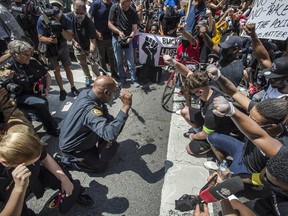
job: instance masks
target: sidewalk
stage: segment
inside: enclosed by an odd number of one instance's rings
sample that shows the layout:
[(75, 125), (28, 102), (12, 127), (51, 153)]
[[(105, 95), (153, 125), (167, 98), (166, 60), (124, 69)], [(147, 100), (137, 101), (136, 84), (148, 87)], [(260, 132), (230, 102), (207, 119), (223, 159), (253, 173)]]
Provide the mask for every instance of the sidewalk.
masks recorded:
[[(207, 181), (207, 177), (209, 176), (209, 172), (204, 168), (203, 163), (207, 160), (204, 154), (203, 158), (199, 158), (188, 155), (185, 148), (189, 141), (188, 139), (183, 136), (183, 133), (187, 131), (190, 127), (180, 115), (173, 113), (171, 118), (169, 140), (168, 142), (166, 166), (165, 172), (166, 171), (164, 182), (162, 190), (162, 195), (160, 211), (160, 216), (191, 216), (193, 211), (189, 212), (180, 212), (175, 209), (175, 200), (179, 199), (183, 194), (195, 195), (199, 194), (199, 190), (204, 186)], [(212, 204), (208, 204), (210, 215), (214, 216), (213, 215), (213, 211)]]

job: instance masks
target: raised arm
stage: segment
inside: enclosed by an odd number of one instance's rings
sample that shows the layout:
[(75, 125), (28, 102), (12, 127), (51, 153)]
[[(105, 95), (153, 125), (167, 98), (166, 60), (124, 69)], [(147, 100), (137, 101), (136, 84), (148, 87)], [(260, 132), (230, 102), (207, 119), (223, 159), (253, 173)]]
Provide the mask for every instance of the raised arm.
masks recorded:
[(233, 105), (226, 100), (223, 96), (221, 96), (214, 99), (214, 109), (213, 111), (215, 115), (220, 116), (230, 116), (233, 121), (240, 131), (249, 139), (262, 151), (269, 157), (271, 157), (275, 156), (278, 152), (282, 145), (279, 141), (275, 139), (270, 136), (252, 119), (251, 118), (240, 111), (233, 107)]
[(250, 99), (241, 93), (229, 79), (222, 75), (221, 74), (220, 70), (216, 68), (217, 67), (213, 65), (209, 65), (206, 70), (208, 74), (208, 76), (217, 82), (222, 90), (227, 94), (232, 97), (235, 102), (236, 102), (246, 110), (248, 110), (248, 107), (251, 101)]
[(163, 58), (165, 63), (169, 64), (170, 65), (175, 67), (177, 71), (181, 73), (183, 76), (187, 77), (192, 74), (194, 73), (188, 69), (185, 65), (178, 62), (170, 56), (168, 55), (164, 55)]
[(256, 57), (259, 62), (264, 68), (268, 68), (271, 67), (272, 63), (270, 59), (269, 54), (262, 43), (259, 39), (255, 31), (255, 24), (247, 24), (244, 28), (244, 29), (249, 36), (251, 37), (253, 50)]
[(198, 31), (199, 31), (199, 35), (202, 36), (203, 40), (205, 44), (205, 46), (206, 46), (211, 50), (218, 54), (220, 54), (220, 49), (218, 45), (213, 43), (213, 42), (207, 33), (207, 29), (206, 26), (200, 25)]

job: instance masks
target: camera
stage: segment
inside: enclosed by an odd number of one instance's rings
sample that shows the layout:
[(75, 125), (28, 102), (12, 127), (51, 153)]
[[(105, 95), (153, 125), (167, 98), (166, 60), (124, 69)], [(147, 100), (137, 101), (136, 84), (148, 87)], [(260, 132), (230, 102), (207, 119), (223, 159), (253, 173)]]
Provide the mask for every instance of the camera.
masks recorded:
[(17, 95), (21, 93), (22, 91), (22, 87), (20, 85), (13, 83), (14, 82), (10, 79), (6, 77), (0, 79), (0, 86), (1, 88), (5, 88), (7, 91)]
[(125, 38), (119, 37), (118, 38), (118, 42), (122, 49), (129, 48), (129, 44), (127, 40), (128, 40), (128, 37), (123, 37)]
[(201, 210), (203, 207), (203, 203), (199, 196), (185, 194), (177, 200), (175, 200), (175, 209), (180, 211), (182, 212), (186, 211), (195, 210), (197, 204), (199, 204)]

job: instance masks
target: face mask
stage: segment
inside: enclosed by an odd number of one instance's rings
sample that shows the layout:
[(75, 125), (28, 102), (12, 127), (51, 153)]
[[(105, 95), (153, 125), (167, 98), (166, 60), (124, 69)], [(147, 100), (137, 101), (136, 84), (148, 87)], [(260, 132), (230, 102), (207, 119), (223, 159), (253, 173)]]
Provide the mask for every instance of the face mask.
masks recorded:
[(231, 53), (229, 49), (230, 48), (226, 49), (222, 49), (221, 54), (223, 58), (228, 60), (231, 59), (232, 55), (231, 57)]
[(60, 17), (61, 17), (63, 13), (63, 11), (61, 9), (57, 15), (55, 16)]
[(77, 22), (82, 23), (85, 18), (85, 14), (75, 14), (75, 19), (76, 17)]
[(182, 46), (186, 48), (190, 45), (190, 42), (186, 40), (182, 40)]

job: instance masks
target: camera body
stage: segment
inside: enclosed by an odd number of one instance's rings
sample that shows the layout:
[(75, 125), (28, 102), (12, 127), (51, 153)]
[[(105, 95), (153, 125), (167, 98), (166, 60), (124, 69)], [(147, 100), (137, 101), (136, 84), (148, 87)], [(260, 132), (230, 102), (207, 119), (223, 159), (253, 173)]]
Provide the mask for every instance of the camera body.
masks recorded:
[(58, 7), (54, 6), (52, 6), (45, 8), (43, 11), (44, 13), (47, 17), (49, 21), (45, 21), (46, 26), (50, 29), (51, 34), (56, 37), (60, 35), (62, 31), (62, 24), (54, 19), (53, 17), (59, 14), (60, 10)]
[(10, 78), (6, 77), (4, 77), (0, 79), (0, 86), (1, 88), (5, 88), (7, 91), (17, 95), (21, 93), (22, 91), (22, 87), (20, 85), (13, 83), (13, 82)]
[(119, 37), (118, 38), (118, 42), (122, 49), (124, 49), (129, 48), (129, 44), (127, 40), (129, 39), (126, 37), (123, 38)]
[(177, 200), (175, 200), (175, 209), (180, 211), (183, 212), (193, 210), (195, 210), (197, 204), (201, 205), (200, 206), (200, 209), (202, 209), (203, 205), (203, 203), (200, 198), (199, 196), (185, 194), (182, 196)]

